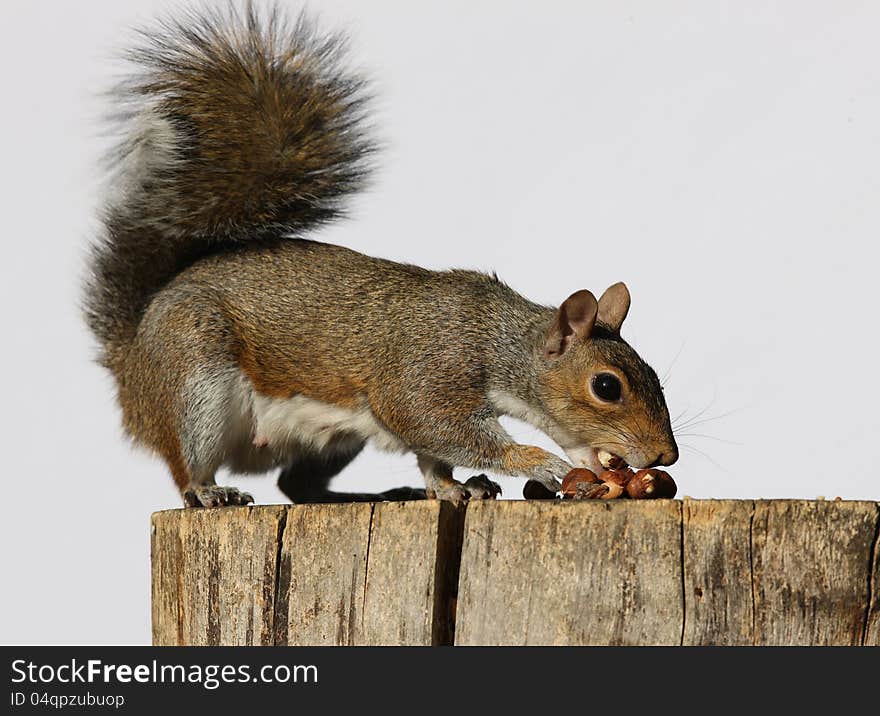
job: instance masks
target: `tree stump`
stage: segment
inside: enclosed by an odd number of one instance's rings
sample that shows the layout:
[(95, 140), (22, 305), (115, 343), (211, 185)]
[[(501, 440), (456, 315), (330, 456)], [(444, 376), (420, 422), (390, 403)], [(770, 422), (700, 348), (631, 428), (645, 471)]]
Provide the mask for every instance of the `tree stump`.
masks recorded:
[(880, 645), (880, 555), (877, 548), (880, 510), (875, 502), (775, 500), (769, 501), (702, 500), (602, 501), (479, 501), (460, 508), (434, 501), (171, 510), (152, 515), (153, 644), (226, 645), (582, 645)]

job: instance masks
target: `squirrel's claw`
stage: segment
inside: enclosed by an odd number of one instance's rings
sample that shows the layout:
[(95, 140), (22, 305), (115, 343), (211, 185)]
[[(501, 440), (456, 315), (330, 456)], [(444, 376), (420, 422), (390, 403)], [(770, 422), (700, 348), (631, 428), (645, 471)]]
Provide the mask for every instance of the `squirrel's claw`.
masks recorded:
[(562, 482), (549, 472), (545, 472), (531, 477), (531, 479), (537, 482), (547, 490), (554, 494), (558, 493), (562, 491)]
[(435, 499), (449, 501), (456, 505), (461, 504), (469, 499), (469, 493), (461, 483), (453, 482), (449, 484), (426, 489), (426, 494), (429, 499)]
[(470, 477), (464, 484), (464, 488), (468, 491), (470, 499), (495, 499), (502, 494), (502, 489), (498, 484), (490, 480), (485, 474), (481, 474)]
[(501, 487), (496, 483), (490, 480), (483, 474), (470, 477), (464, 484), (454, 481), (427, 490), (428, 497), (452, 502), (457, 505), (472, 499), (478, 500), (494, 499), (501, 494)]
[(233, 487), (226, 487), (213, 485), (190, 486), (183, 494), (184, 503), (186, 507), (218, 507), (236, 505), (246, 505), (254, 502), (252, 496)]

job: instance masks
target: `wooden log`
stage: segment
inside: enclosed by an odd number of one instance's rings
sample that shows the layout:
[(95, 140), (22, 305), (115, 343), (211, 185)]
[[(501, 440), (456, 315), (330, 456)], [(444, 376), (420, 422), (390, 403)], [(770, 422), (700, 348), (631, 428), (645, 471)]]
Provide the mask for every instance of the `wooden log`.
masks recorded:
[(155, 514), (152, 521), (153, 593), (153, 639), (155, 644), (601, 644), (880, 644), (880, 510), (874, 502), (657, 500), (653, 501), (592, 501), (478, 502), (461, 509), (437, 502), (252, 507), (168, 511)]
[(683, 531), (684, 598), (685, 602), (683, 643), (687, 645), (749, 645), (753, 643), (754, 623), (751, 570), (751, 528), (754, 505), (753, 501), (685, 500), (683, 504)]
[[(437, 577), (438, 570), (453, 569), (457, 584), (457, 549), (447, 549), (447, 541), (460, 534), (463, 514), (447, 504), (434, 501), (336, 505), (300, 505), (290, 507), (280, 552), (279, 600), (276, 615), (276, 643), (294, 645), (371, 645), (378, 644), (429, 645), (443, 642), (452, 629), (448, 605), (451, 598), (447, 583)], [(451, 554), (456, 564), (447, 566)]]
[(874, 503), (778, 500), (756, 502), (752, 532), (753, 555), (752, 579), (755, 609), (755, 643), (769, 645), (861, 645), (865, 637), (869, 599), (869, 584), (872, 567), (871, 559), (877, 525), (877, 507)]
[(469, 505), (466, 519), (456, 626), (456, 644), (648, 644), (877, 644), (880, 627), (877, 548), (878, 506), (873, 502), (775, 501), (657, 501), (644, 502), (504, 503)]
[(289, 508), (279, 552), (279, 587), (275, 610), (275, 644), (341, 645), (357, 644), (360, 631), (366, 569), (373, 509), (370, 504), (352, 503), (317, 508), (303, 504)]
[(460, 579), (456, 641), (457, 645), (680, 644), (682, 628), (682, 602), (680, 501), (561, 501), (481, 503), (468, 505)]
[(873, 557), (873, 564), (869, 589), (870, 598), (866, 623), (864, 645), (880, 646), (880, 520), (878, 520), (872, 551)]
[(274, 602), (276, 593), (278, 544), (287, 509), (280, 506), (202, 510), (172, 510), (152, 515), (151, 543), (152, 561), (152, 621), (154, 645), (271, 645), (273, 641)]
[(390, 644), (427, 645), (451, 642), (452, 616), (458, 573), (463, 511), (435, 501), (403, 503), (277, 506), (167, 511), (153, 514), (153, 644), (228, 645), (343, 645)]

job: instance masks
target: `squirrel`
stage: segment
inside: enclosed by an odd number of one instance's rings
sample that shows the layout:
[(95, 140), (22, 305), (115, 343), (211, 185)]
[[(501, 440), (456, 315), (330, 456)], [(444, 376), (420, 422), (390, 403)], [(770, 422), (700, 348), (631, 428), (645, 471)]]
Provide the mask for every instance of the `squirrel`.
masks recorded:
[[(605, 450), (638, 468), (673, 464), (679, 455), (658, 375), (619, 334), (631, 302), (624, 283), (613, 284), (597, 300), (589, 290), (577, 290), (556, 307), (534, 304), (492, 275), (466, 270), (433, 271), (310, 240), (311, 231), (345, 214), (345, 199), (364, 187), (374, 166), (377, 142), (371, 137), (368, 82), (348, 65), (345, 35), (321, 33), (304, 15), (287, 21), (277, 9), (265, 14), (249, 4), (243, 9), (195, 13), (167, 22), (130, 54), (139, 69), (119, 87), (120, 140), (100, 237), (93, 243), (85, 289), (85, 317), (100, 346), (99, 361), (115, 378), (124, 429), (136, 442), (163, 458), (187, 506), (220, 506), (252, 503), (247, 492), (214, 484), (218, 468), (256, 474), (283, 467), (279, 486), (294, 502), (344, 499), (325, 487), (369, 441), (382, 450), (415, 453), (426, 489), (354, 496), (354, 500), (423, 496), (456, 502), (497, 497), (501, 488), (482, 474), (461, 483), (453, 478), (453, 467), (530, 478), (555, 491), (574, 464), (599, 471), (597, 450)], [(525, 421), (553, 438), (569, 459), (514, 441), (498, 421), (505, 414)]]

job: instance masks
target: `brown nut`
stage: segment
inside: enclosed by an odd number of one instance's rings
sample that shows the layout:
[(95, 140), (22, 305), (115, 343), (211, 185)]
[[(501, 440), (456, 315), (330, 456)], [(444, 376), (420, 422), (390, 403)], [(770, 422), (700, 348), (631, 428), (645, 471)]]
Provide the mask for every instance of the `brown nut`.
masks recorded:
[(602, 483), (597, 484), (585, 482), (578, 482), (575, 491), (569, 498), (576, 500), (595, 499), (604, 498), (610, 491), (610, 484)]
[(635, 473), (630, 468), (623, 468), (625, 469), (608, 470), (604, 471), (599, 477), (600, 482), (609, 482), (619, 486), (625, 488), (628, 483)]
[(624, 468), (628, 465), (622, 458), (605, 450), (599, 450), (597, 453), (597, 457), (602, 466), (607, 470), (615, 470)]
[(623, 485), (621, 485), (616, 482), (602, 482), (603, 485), (608, 487), (606, 494), (602, 495), (600, 499), (616, 499), (625, 494)]
[(523, 497), (528, 500), (539, 500), (556, 499), (557, 495), (539, 482), (532, 480), (528, 480), (523, 487)]
[(585, 468), (574, 468), (563, 478), (562, 485), (562, 489), (563, 497), (573, 497), (576, 493), (578, 484), (582, 483), (593, 484), (598, 484), (600, 481), (594, 472)]
[(671, 498), (675, 496), (677, 489), (675, 482), (669, 474), (659, 469), (652, 468), (637, 471), (627, 484), (626, 489), (628, 495), (634, 499), (650, 499)]

